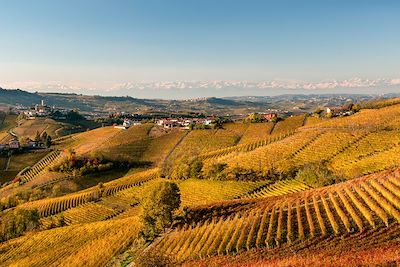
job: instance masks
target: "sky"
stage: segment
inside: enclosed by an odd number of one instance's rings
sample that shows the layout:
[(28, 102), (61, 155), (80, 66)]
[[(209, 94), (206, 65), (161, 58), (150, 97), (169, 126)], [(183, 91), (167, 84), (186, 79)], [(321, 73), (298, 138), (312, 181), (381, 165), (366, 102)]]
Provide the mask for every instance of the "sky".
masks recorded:
[[(328, 81), (342, 83), (356, 78), (371, 81), (385, 79), (397, 81), (400, 77), (400, 1), (374, 0), (274, 0), (107, 0), (59, 0), (55, 1), (41, 0), (0, 0), (0, 86), (6, 88), (18, 88), (42, 91), (74, 91), (83, 93), (118, 94), (123, 89), (123, 94), (134, 94), (139, 84), (147, 83), (147, 87), (159, 87), (165, 90), (165, 82), (194, 81), (210, 82), (217, 81), (246, 81), (250, 82), (277, 81), (282, 83), (317, 84)], [(157, 97), (157, 90), (149, 90), (149, 94), (143, 93), (143, 97)], [(196, 94), (191, 90), (188, 97)]]

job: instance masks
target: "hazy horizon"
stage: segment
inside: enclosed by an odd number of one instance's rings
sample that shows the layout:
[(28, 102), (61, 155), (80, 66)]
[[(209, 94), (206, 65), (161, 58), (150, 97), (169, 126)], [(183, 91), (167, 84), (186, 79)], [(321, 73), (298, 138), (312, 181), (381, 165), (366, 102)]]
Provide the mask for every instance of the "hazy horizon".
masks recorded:
[(301, 95), (346, 94), (367, 94), (372, 95), (395, 94), (400, 94), (400, 79), (385, 79), (371, 80), (353, 79), (342, 81), (328, 81), (313, 83), (274, 81), (254, 82), (247, 81), (243, 82), (231, 81), (189, 81), (124, 83), (117, 86), (101, 89), (93, 88), (80, 88), (57, 83), (42, 84), (28, 83), (17, 86), (13, 84), (0, 85), (0, 88), (7, 89), (20, 89), (32, 93), (36, 92), (43, 93), (64, 93), (106, 96), (113, 97), (128, 96), (136, 98), (151, 99), (177, 99), (181, 100), (188, 99), (214, 97), (218, 97), (222, 98), (227, 97), (264, 96), (269, 96), (288, 95), (292, 94)]

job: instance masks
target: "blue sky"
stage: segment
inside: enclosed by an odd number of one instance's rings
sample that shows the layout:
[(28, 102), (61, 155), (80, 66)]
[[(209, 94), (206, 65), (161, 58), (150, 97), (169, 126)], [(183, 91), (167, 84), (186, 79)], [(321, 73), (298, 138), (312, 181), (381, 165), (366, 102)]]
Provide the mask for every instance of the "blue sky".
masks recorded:
[(0, 84), (23, 84), (27, 82), (45, 83), (52, 81), (78, 86), (91, 85), (100, 89), (114, 83), (143, 81), (216, 80), (287, 80), (318, 81), (332, 79), (342, 80), (357, 77), (369, 79), (400, 77), (400, 1), (336, 0), (279, 0), (274, 1), (242, 0), (151, 0), (134, 1), (70, 0), (66, 1), (24, 0), (9, 1), (0, 0), (1, 19), (0, 28)]

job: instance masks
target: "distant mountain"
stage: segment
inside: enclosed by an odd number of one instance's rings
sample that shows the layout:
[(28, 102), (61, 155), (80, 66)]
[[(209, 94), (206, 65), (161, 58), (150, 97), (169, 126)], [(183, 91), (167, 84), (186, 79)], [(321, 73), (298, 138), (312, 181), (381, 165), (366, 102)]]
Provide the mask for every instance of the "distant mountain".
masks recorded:
[(27, 105), (31, 105), (34, 103), (39, 103), (42, 98), (43, 100), (43, 97), (42, 97), (37, 94), (31, 93), (21, 90), (18, 89), (14, 90), (10, 90), (4, 89), (0, 87), (0, 103), (12, 105), (18, 104)]
[(137, 82), (111, 83), (112, 82), (94, 86), (91, 84), (65, 84), (56, 81), (50, 82), (26, 82), (19, 85), (11, 84), (6, 87), (23, 88), (28, 91), (33, 92), (37, 91), (44, 92), (73, 93), (91, 92), (88, 94), (97, 94), (105, 96), (131, 96), (137, 98), (179, 99), (217, 97), (222, 98), (229, 96), (244, 96), (248, 95), (265, 96), (275, 96), (285, 94), (363, 94), (383, 94), (400, 92), (400, 78), (388, 78), (366, 79), (354, 77), (349, 79), (339, 80), (304, 81), (288, 80), (243, 81), (228, 81), (224, 80), (208, 81), (159, 81)]
[[(10, 90), (0, 88), (0, 105), (13, 106), (17, 105), (32, 106), (44, 100), (48, 105), (72, 109), (76, 108), (85, 113), (102, 113), (104, 114), (123, 111), (125, 112), (142, 114), (161, 113), (169, 114), (174, 113), (197, 113), (221, 115), (226, 114), (243, 114), (254, 112), (264, 112), (270, 109), (284, 110), (295, 113), (313, 111), (316, 107), (342, 105), (349, 101), (357, 102), (371, 99), (377, 97), (376, 95), (338, 94), (317, 94), (311, 95), (297, 94), (293, 94), (274, 96), (260, 96), (216, 97), (211, 97), (180, 100), (143, 99), (126, 96), (110, 96), (88, 95), (65, 93), (44, 93), (40, 92), (32, 93), (17, 89)], [(396, 94), (390, 94), (391, 98)]]

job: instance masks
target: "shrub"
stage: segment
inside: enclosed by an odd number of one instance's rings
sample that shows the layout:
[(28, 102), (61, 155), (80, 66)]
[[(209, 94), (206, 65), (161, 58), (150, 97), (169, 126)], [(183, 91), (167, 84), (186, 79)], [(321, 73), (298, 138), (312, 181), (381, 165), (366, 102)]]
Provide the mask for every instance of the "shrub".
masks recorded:
[(212, 179), (221, 180), (225, 178), (225, 173), (223, 172), (227, 166), (227, 164), (225, 163), (217, 163), (212, 165), (208, 168), (203, 170), (203, 173), (205, 177)]
[(6, 213), (1, 217), (0, 224), (0, 241), (5, 241), (22, 235), (26, 231), (37, 229), (39, 226), (39, 214), (37, 210), (19, 209), (14, 210), (14, 211)]
[(323, 163), (315, 163), (317, 164), (312, 164), (306, 165), (299, 170), (298, 171), (295, 177), (298, 180), (305, 183), (306, 184), (313, 187), (318, 187), (330, 185), (339, 182), (343, 180), (341, 177), (338, 177), (332, 174)]

